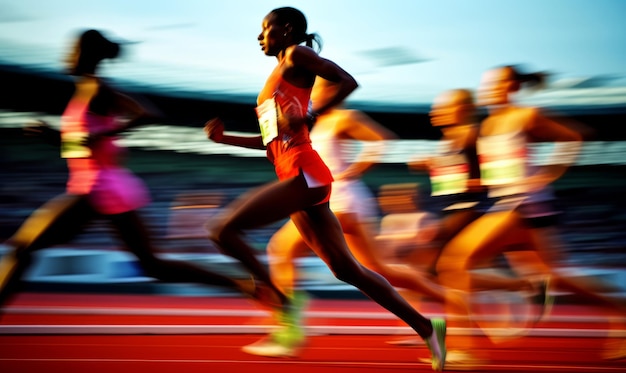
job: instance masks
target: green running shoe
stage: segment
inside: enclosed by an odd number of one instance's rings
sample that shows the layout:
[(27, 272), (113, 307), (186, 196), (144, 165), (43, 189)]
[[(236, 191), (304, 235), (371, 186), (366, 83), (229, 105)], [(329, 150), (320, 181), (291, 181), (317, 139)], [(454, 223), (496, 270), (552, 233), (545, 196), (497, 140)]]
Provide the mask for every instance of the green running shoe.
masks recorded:
[(243, 351), (253, 355), (269, 357), (295, 357), (300, 347), (303, 346), (306, 340), (306, 334), (303, 325), (303, 311), (306, 307), (309, 299), (307, 293), (302, 291), (296, 291), (289, 299), (290, 301), (289, 305), (276, 311), (276, 319), (281, 327), (262, 339), (252, 344), (242, 347)]
[(299, 326), (303, 324), (303, 310), (307, 307), (309, 300), (307, 293), (303, 291), (295, 291), (292, 296), (288, 297), (289, 299), (289, 304), (278, 311), (277, 316), (277, 320), (280, 325), (284, 327), (294, 325)]
[(432, 370), (436, 371), (443, 371), (445, 366), (447, 350), (445, 341), (447, 329), (445, 319), (433, 318), (431, 322), (433, 329), (432, 335), (425, 340), (426, 343), (431, 353)]
[(294, 327), (285, 327), (276, 331), (275, 331), (262, 339), (249, 345), (242, 347), (242, 351), (252, 355), (268, 357), (285, 358), (291, 358), (297, 356), (300, 348), (304, 345), (306, 339), (305, 334), (302, 328), (293, 326)]

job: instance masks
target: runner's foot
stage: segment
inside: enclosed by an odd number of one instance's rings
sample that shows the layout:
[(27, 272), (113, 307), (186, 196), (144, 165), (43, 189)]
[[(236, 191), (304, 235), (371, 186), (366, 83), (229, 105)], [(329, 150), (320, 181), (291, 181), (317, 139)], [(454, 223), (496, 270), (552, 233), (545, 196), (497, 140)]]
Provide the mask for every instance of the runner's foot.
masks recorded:
[(289, 298), (289, 303), (276, 311), (276, 321), (280, 324), (280, 328), (266, 337), (250, 345), (242, 347), (242, 350), (247, 353), (260, 356), (273, 357), (292, 357), (296, 356), (299, 349), (305, 343), (306, 337), (303, 327), (303, 312), (308, 302), (308, 297), (306, 292), (297, 291)]
[[(479, 358), (475, 356), (468, 352), (456, 350), (450, 350), (446, 355), (446, 359), (445, 366), (446, 370), (462, 371), (477, 370), (482, 366), (484, 366), (489, 362), (485, 359)], [(420, 358), (419, 360), (424, 363), (432, 363), (432, 358)]]
[(435, 318), (430, 320), (433, 327), (433, 333), (425, 341), (431, 353), (431, 357), (432, 369), (435, 371), (443, 371), (446, 361), (446, 355), (447, 353), (445, 341), (446, 337), (446, 320)]
[(276, 331), (256, 342), (246, 346), (242, 347), (242, 351), (252, 355), (268, 357), (285, 358), (297, 357), (300, 348), (304, 345), (306, 337), (303, 330), (298, 327), (291, 327), (289, 328), (284, 328)]

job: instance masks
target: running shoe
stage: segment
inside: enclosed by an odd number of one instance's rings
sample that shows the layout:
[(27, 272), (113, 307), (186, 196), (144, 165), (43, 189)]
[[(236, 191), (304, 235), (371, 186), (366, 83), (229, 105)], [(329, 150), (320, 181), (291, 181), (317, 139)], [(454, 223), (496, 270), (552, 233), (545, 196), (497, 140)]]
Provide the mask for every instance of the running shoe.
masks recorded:
[(300, 348), (304, 345), (306, 338), (303, 330), (299, 327), (285, 327), (276, 331), (256, 342), (246, 346), (242, 347), (242, 351), (252, 355), (268, 357), (283, 358), (289, 358), (296, 357)]
[(284, 327), (293, 326), (299, 326), (303, 324), (303, 312), (309, 301), (309, 297), (305, 291), (295, 291), (292, 296), (288, 297), (289, 301), (288, 305), (279, 309), (277, 312), (277, 320), (280, 325)]
[(306, 337), (303, 325), (303, 311), (309, 301), (306, 292), (294, 292), (293, 296), (289, 297), (290, 303), (276, 312), (276, 318), (280, 328), (264, 338), (250, 345), (245, 346), (241, 349), (245, 352), (253, 355), (271, 357), (292, 357), (296, 356), (299, 349), (306, 341)]
[(274, 334), (274, 340), (283, 345), (288, 346), (302, 344), (305, 338), (305, 334), (303, 328), (303, 312), (309, 301), (309, 297), (305, 291), (295, 291), (292, 296), (288, 297), (289, 301), (288, 305), (280, 309), (277, 313), (277, 320), (281, 328)]
[(443, 371), (445, 365), (447, 352), (445, 339), (447, 331), (445, 319), (433, 318), (431, 322), (433, 329), (433, 333), (425, 341), (431, 353), (431, 359), (432, 369), (435, 371)]
[[(445, 366), (447, 370), (460, 371), (472, 371), (477, 370), (483, 367), (489, 363), (489, 361), (485, 359), (479, 358), (467, 352), (463, 351), (453, 350), (447, 351)], [(420, 362), (427, 363), (431, 363), (433, 359), (429, 358), (419, 358)]]

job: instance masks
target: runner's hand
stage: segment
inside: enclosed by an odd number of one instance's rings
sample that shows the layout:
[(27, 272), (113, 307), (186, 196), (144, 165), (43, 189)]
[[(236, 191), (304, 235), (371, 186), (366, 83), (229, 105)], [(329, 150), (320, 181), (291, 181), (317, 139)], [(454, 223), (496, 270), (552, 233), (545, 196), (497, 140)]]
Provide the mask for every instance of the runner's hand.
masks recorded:
[(207, 138), (213, 141), (218, 143), (222, 141), (224, 136), (224, 124), (219, 118), (215, 118), (206, 122), (204, 128), (204, 132), (207, 134)]

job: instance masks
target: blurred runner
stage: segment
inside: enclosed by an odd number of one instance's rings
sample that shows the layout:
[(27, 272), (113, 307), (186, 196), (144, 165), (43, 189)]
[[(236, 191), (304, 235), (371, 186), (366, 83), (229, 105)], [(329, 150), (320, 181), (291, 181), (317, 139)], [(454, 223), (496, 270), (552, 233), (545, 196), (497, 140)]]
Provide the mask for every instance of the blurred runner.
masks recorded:
[(22, 275), (31, 262), (34, 251), (69, 241), (82, 232), (87, 224), (95, 219), (104, 219), (112, 226), (128, 250), (137, 256), (145, 273), (160, 280), (172, 282), (194, 282), (203, 284), (223, 286), (242, 291), (252, 296), (257, 296), (253, 280), (237, 281), (221, 275), (208, 272), (196, 266), (179, 261), (165, 260), (157, 256), (147, 229), (137, 210), (149, 203), (149, 193), (142, 181), (123, 165), (125, 150), (116, 143), (118, 134), (136, 126), (153, 122), (160, 114), (146, 102), (141, 103), (117, 91), (96, 74), (102, 60), (115, 59), (120, 54), (120, 45), (106, 38), (98, 30), (87, 30), (80, 34), (67, 59), (68, 73), (75, 78), (75, 91), (62, 116), (60, 132), (42, 122), (27, 129), (29, 133), (42, 137), (51, 143), (61, 147), (61, 156), (67, 159), (69, 178), (65, 193), (51, 200), (35, 211), (5, 244), (11, 249), (0, 261), (0, 305), (16, 291)]
[[(479, 130), (477, 112), (471, 90), (455, 89), (443, 93), (435, 99), (430, 115), (432, 125), (440, 128), (443, 135), (438, 155), (423, 162), (410, 164), (413, 169), (427, 168), (429, 172), (431, 183), (431, 199), (441, 215), (440, 229), (429, 247), (435, 246), (442, 260), (447, 260), (448, 256), (446, 244), (469, 224), (483, 215), (490, 205), (485, 187), (481, 185), (477, 141)], [(460, 328), (476, 327), (475, 320), (481, 317), (477, 300), (489, 295), (486, 301), (490, 305), (489, 314), (496, 312), (506, 320), (497, 325), (500, 328), (527, 327), (527, 321), (535, 317), (528, 304), (544, 298), (541, 280), (529, 279), (522, 276), (506, 276), (502, 274), (470, 272), (473, 287), (468, 291), (475, 309), (461, 308), (449, 302), (446, 306), (446, 314), (451, 315), (450, 322)], [(457, 368), (467, 368), (479, 364), (484, 364), (484, 359), (473, 356), (470, 352), (456, 350), (449, 353), (447, 363)], [(524, 317), (513, 318), (509, 303), (514, 303), (516, 315), (525, 312)], [(464, 342), (466, 350), (472, 350), (473, 337)], [(506, 296), (493, 300), (493, 294)], [(515, 292), (525, 292), (521, 299)], [(436, 258), (432, 266), (441, 265)], [(501, 242), (505, 247), (507, 242)]]
[[(516, 106), (512, 101), (512, 96), (526, 84), (543, 84), (544, 75), (540, 73), (522, 74), (514, 66), (504, 66), (487, 71), (483, 76), (478, 94), (478, 103), (489, 108), (489, 115), (481, 124), (477, 145), (477, 151), (480, 163), (481, 183), (489, 188), (490, 209), (466, 227), (446, 245), (436, 266), (442, 284), (468, 291), (476, 289), (479, 285), (472, 271), (482, 264), (489, 263), (498, 255), (515, 244), (533, 248), (538, 256), (538, 261), (526, 263), (535, 267), (535, 276), (549, 275), (553, 286), (576, 292), (613, 311), (612, 315), (619, 319), (623, 318), (625, 308), (615, 300), (593, 291), (595, 287), (562, 269), (563, 252), (556, 227), (559, 213), (554, 207), (554, 196), (551, 186), (574, 162), (581, 146), (581, 135), (566, 125), (544, 115), (537, 108)], [(530, 144), (543, 141), (555, 143), (553, 153), (545, 166), (537, 166), (530, 162)], [(611, 347), (607, 352), (606, 358), (623, 356), (623, 347)]]

